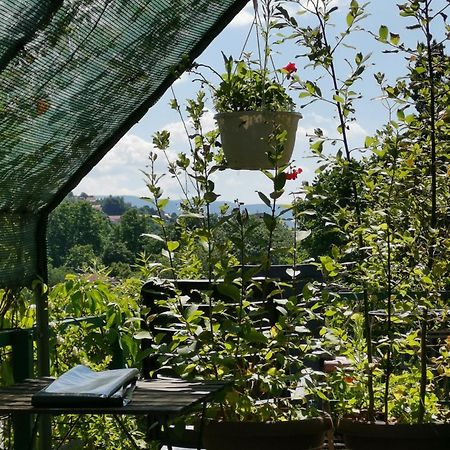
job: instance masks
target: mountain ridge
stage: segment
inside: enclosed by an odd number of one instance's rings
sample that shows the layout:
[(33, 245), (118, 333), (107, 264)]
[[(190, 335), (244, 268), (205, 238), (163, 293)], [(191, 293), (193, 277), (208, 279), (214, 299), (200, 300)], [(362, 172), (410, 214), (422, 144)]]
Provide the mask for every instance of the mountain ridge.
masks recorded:
[[(150, 202), (137, 196), (127, 195), (114, 195), (114, 197), (122, 197), (126, 203), (128, 203), (135, 207), (139, 208), (145, 206), (151, 206)], [(256, 203), (254, 204), (243, 205), (244, 208), (246, 208), (249, 214), (267, 213), (271, 211), (265, 204), (261, 203)], [(169, 214), (180, 214), (180, 200), (170, 200), (165, 208), (165, 212)], [(233, 201), (216, 201), (211, 204), (211, 212), (214, 214), (219, 214), (221, 206), (227, 204), (231, 207), (235, 206)], [(101, 199), (107, 197), (109, 195), (101, 195), (95, 197)], [(280, 208), (284, 208), (286, 205), (280, 205)]]

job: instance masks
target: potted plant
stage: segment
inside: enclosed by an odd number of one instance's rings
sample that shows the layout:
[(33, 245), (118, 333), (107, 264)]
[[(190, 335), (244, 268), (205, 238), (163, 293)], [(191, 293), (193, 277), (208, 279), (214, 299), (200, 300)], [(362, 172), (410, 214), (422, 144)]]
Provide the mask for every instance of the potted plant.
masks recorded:
[[(222, 75), (222, 80), (213, 93), (214, 102), (217, 113), (215, 117), (220, 131), (222, 147), (226, 158), (228, 167), (234, 169), (273, 169), (274, 163), (270, 161), (267, 155), (270, 150), (269, 137), (277, 128), (287, 133), (280, 164), (289, 164), (295, 143), (297, 125), (301, 115), (294, 111), (295, 104), (284, 87), (276, 78), (272, 78), (268, 70), (251, 68), (249, 62), (244, 60), (235, 62), (232, 57), (224, 56), (226, 73)], [(279, 76), (290, 77), (296, 70), (294, 63), (290, 63), (279, 71)]]
[[(295, 103), (284, 86), (285, 82), (292, 84), (298, 81), (296, 63), (289, 62), (285, 67), (275, 70), (270, 70), (269, 65), (274, 66), (269, 39), (272, 30), (276, 28), (276, 23), (273, 19), (278, 2), (274, 0), (255, 1), (255, 20), (253, 24), (258, 31), (257, 38), (260, 58), (252, 59), (252, 54), (243, 52), (243, 56), (237, 60), (223, 54), (225, 69), (225, 73), (221, 74), (214, 70), (211, 71), (220, 78), (218, 85), (206, 79), (202, 73), (198, 73), (202, 79), (211, 89), (216, 113), (215, 117), (220, 132), (222, 148), (226, 158), (226, 167), (236, 169), (258, 170), (263, 169), (273, 169), (276, 163), (267, 156), (271, 149), (268, 137), (276, 131), (285, 133), (285, 140), (281, 157), (277, 165), (287, 165), (290, 161), (295, 143), (297, 126), (302, 114), (295, 112)], [(263, 17), (257, 19), (258, 4), (262, 7)]]

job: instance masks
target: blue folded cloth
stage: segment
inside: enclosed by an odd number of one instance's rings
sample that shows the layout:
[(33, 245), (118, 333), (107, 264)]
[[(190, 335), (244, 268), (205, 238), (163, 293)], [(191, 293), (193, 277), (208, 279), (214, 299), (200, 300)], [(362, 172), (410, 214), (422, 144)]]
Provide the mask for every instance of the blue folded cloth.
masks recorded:
[(35, 406), (98, 406), (102, 405), (115, 406), (123, 406), (131, 401), (131, 395), (134, 389), (139, 373), (138, 369), (118, 369), (96, 372), (83, 365), (79, 365), (66, 372), (45, 388), (33, 395), (31, 403)]

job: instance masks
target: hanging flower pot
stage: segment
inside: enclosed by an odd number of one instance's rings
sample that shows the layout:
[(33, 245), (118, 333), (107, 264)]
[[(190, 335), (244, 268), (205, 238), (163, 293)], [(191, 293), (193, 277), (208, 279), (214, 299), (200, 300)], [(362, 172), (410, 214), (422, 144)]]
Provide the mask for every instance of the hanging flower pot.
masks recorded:
[(225, 112), (216, 114), (215, 118), (218, 124), (221, 137), (222, 146), (229, 168), (253, 170), (266, 169), (273, 169), (273, 165), (268, 158), (268, 152), (274, 152), (272, 134), (282, 131), (286, 131), (287, 135), (284, 145), (282, 156), (278, 164), (288, 164), (291, 158), (295, 142), (297, 127), (301, 114), (295, 112), (273, 111), (239, 111), (235, 112)]

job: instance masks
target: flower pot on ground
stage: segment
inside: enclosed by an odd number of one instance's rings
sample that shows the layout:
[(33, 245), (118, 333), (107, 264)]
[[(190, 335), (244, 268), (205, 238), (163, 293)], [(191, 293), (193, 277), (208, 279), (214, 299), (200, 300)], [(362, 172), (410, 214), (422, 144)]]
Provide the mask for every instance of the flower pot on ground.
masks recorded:
[(253, 170), (262, 169), (271, 169), (275, 166), (269, 159), (268, 154), (273, 151), (271, 143), (271, 135), (280, 131), (286, 131), (286, 137), (282, 155), (277, 164), (282, 165), (289, 164), (295, 144), (297, 125), (301, 117), (300, 113), (281, 111), (238, 111), (220, 113), (215, 115), (221, 135), (222, 146), (229, 168)]
[(332, 429), (331, 420), (326, 418), (312, 418), (312, 419), (272, 422), (211, 422), (205, 427), (204, 436), (204, 445), (207, 450), (283, 450), (287, 449), (298, 450), (322, 450), (326, 432)]
[(425, 450), (442, 450), (449, 447), (450, 437), (450, 424), (440, 424), (436, 423), (420, 424), (387, 424), (384, 422), (377, 422), (373, 423), (359, 422), (348, 419), (343, 419), (339, 421), (338, 432), (343, 433), (346, 446), (348, 450)]

